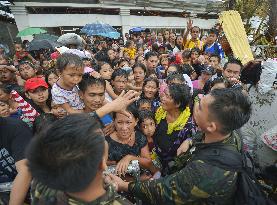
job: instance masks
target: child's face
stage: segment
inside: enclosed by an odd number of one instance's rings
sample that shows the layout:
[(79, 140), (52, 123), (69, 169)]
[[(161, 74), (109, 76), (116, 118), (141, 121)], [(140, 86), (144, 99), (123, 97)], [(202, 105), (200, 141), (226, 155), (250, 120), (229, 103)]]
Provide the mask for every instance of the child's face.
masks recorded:
[(88, 60), (83, 60), (83, 63), (85, 67), (92, 67), (91, 62)]
[(141, 129), (144, 135), (148, 137), (152, 137), (154, 135), (156, 127), (155, 128), (155, 123), (153, 119), (144, 119), (142, 123), (141, 124)]
[(99, 72), (102, 78), (106, 80), (110, 80), (113, 72), (113, 70), (109, 64), (106, 64), (102, 65), (100, 70)]
[(192, 52), (191, 55), (191, 59), (194, 60), (195, 60), (199, 57), (199, 53), (197, 52)]
[(128, 81), (130, 82), (134, 81), (134, 75), (133, 71), (131, 71), (128, 76)]
[(55, 73), (51, 73), (48, 77), (48, 83), (50, 84), (51, 88), (54, 84), (55, 83), (57, 82), (59, 78)]
[(151, 111), (151, 104), (149, 103), (142, 103), (139, 105), (139, 109), (140, 111), (143, 110), (147, 110)]
[(216, 68), (219, 64), (218, 58), (216, 57), (210, 57), (209, 62), (211, 66)]
[(134, 68), (134, 80), (138, 83), (139, 83), (143, 82), (145, 77), (145, 73), (143, 69), (144, 68), (142, 68), (138, 66)]
[(0, 90), (0, 101), (8, 102), (10, 98), (10, 95), (6, 93), (1, 89)]
[(129, 62), (130, 67), (133, 67), (135, 63), (135, 60), (133, 59), (132, 58)]
[(168, 58), (162, 58), (161, 61), (161, 65), (165, 67), (168, 66), (169, 63)]
[(137, 52), (139, 56), (140, 55), (143, 55), (144, 52), (142, 47), (139, 47)]
[(39, 87), (33, 90), (31, 90), (27, 92), (27, 96), (35, 102), (33, 103), (39, 104), (37, 105), (42, 104), (46, 102), (49, 96), (49, 93), (47, 88), (43, 87)]
[(60, 78), (62, 79), (65, 86), (69, 88), (73, 88), (75, 86), (82, 80), (82, 76), (84, 71), (84, 67), (77, 67), (74, 65), (67, 65), (65, 69), (61, 72)]
[(44, 60), (42, 64), (42, 66), (44, 69), (48, 69), (49, 67), (49, 62), (46, 60)]
[(0, 101), (0, 117), (8, 117), (10, 114), (9, 105), (7, 103)]
[(217, 39), (217, 35), (213, 33), (210, 33), (207, 39), (207, 42), (211, 44), (215, 42)]
[(14, 75), (9, 69), (5, 68), (1, 68), (0, 71), (0, 81), (4, 83), (8, 83), (13, 80), (14, 76)]
[(22, 79), (26, 80), (32, 78), (36, 76), (36, 70), (27, 63), (25, 64), (23, 64), (19, 66), (19, 71), (20, 75), (22, 78)]
[(127, 84), (127, 80), (125, 76), (116, 76), (114, 80), (112, 80), (112, 84), (115, 92), (116, 94), (120, 94), (122, 91), (126, 89)]
[(15, 51), (19, 52), (23, 50), (22, 47), (22, 45), (20, 44), (15, 44)]
[(58, 118), (60, 119), (66, 116), (67, 113), (66, 112), (61, 106), (62, 105), (59, 105), (51, 103), (51, 111), (53, 114), (54, 115)]

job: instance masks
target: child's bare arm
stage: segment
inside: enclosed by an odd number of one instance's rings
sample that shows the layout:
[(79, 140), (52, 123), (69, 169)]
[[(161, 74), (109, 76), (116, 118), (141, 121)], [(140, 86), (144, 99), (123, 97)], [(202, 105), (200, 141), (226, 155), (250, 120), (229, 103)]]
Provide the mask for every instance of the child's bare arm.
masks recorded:
[(113, 100), (117, 98), (119, 96), (115, 94), (112, 87), (108, 81), (106, 81), (106, 90), (107, 92)]
[(66, 111), (68, 114), (81, 113), (84, 111), (82, 110), (77, 110), (72, 108), (68, 103), (65, 103), (60, 106), (65, 110), (66, 110)]

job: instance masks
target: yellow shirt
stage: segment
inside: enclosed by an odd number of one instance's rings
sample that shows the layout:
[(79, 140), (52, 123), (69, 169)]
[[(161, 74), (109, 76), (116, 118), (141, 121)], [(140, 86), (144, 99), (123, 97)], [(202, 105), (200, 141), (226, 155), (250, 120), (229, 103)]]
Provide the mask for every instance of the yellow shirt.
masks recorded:
[(130, 58), (131, 59), (135, 59), (136, 51), (136, 49), (134, 48), (130, 49), (128, 48), (124, 48), (124, 52), (128, 53), (128, 54)]
[(184, 44), (185, 48), (191, 49), (194, 48), (198, 47), (196, 48), (199, 48), (201, 50), (203, 50), (203, 42), (198, 39), (197, 40), (196, 42), (192, 41), (192, 39), (189, 40), (188, 39), (185, 45)]

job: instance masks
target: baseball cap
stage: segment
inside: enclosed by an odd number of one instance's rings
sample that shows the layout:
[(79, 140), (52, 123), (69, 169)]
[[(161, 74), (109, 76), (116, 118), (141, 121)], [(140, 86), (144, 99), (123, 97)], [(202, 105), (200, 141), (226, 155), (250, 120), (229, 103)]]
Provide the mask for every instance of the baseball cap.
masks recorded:
[(206, 67), (200, 72), (208, 73), (207, 74), (213, 75), (214, 71), (214, 69), (210, 66)]
[(28, 79), (25, 83), (25, 86), (24, 87), (26, 92), (30, 90), (34, 90), (39, 87), (43, 87), (47, 88), (49, 87), (47, 83), (41, 78), (37, 77), (33, 78)]

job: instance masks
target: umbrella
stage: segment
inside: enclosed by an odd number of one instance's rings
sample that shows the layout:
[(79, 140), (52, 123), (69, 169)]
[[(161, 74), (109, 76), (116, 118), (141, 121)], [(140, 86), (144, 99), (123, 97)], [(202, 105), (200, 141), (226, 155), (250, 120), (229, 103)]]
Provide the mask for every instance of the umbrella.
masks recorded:
[(111, 26), (108, 24), (107, 24), (97, 21), (96, 23), (88, 24), (87, 24), (81, 29), (81, 33), (84, 33), (88, 35), (88, 36), (97, 35), (106, 37), (111, 38), (118, 38), (120, 37), (120, 33), (118, 33), (116, 29), (115, 29)]
[(38, 50), (42, 49), (46, 49), (55, 50), (55, 46), (56, 47), (60, 46), (60, 44), (56, 42), (44, 39), (40, 40), (35, 39), (31, 41), (28, 46), (27, 50), (30, 51)]
[(64, 34), (58, 38), (57, 42), (58, 42), (65, 46), (70, 44), (74, 45), (78, 45), (78, 46), (82, 44), (83, 39), (78, 35), (74, 33), (68, 33)]
[(47, 31), (43, 29), (39, 28), (29, 27), (25, 29), (20, 31), (17, 35), (16, 37), (19, 37), (31, 35), (43, 33), (46, 33)]
[(91, 59), (91, 54), (88, 52), (83, 50), (83, 51), (76, 49), (69, 49), (64, 52), (65, 53), (69, 53), (74, 54), (78, 56), (83, 59), (87, 58)]
[(46, 39), (44, 40), (57, 41), (59, 37), (54, 35), (52, 35), (45, 33), (41, 33), (43, 34), (38, 34), (34, 36), (34, 39), (41, 40)]
[(145, 31), (145, 29), (140, 27), (135, 27), (129, 30), (131, 32), (140, 32)]

